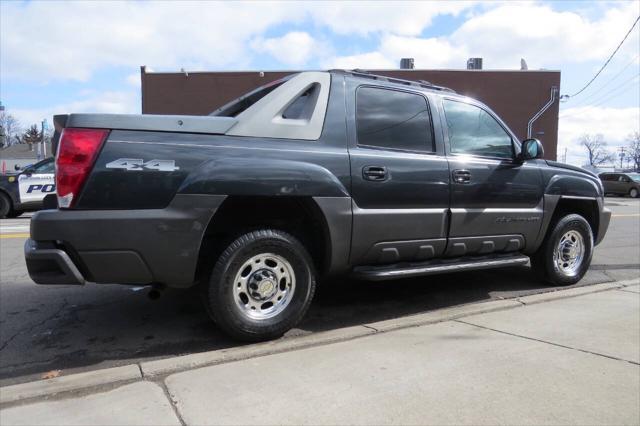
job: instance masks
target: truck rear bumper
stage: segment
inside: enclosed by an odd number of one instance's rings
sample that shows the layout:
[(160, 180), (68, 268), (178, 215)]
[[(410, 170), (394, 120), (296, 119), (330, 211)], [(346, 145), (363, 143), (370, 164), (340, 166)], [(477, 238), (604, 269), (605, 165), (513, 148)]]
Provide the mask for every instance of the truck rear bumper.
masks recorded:
[(81, 273), (66, 252), (56, 247), (51, 243), (39, 243), (29, 238), (25, 243), (24, 248), (24, 252), (27, 268), (30, 276), (36, 283), (41, 284), (83, 285), (85, 280)]
[(37, 284), (83, 284), (87, 282), (133, 284), (162, 283), (172, 287), (188, 287), (193, 284), (202, 239), (212, 216), (224, 200), (225, 196), (178, 194), (166, 209), (115, 210), (45, 210), (35, 213), (31, 221), (31, 239), (25, 245), (25, 257), (30, 276)]

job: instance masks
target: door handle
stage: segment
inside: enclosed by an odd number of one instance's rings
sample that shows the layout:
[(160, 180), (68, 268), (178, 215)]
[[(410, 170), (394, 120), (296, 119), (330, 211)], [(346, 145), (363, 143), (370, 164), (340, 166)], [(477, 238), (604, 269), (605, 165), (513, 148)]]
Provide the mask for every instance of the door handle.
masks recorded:
[(387, 179), (387, 172), (386, 167), (382, 166), (364, 166), (362, 172), (364, 180), (375, 181), (383, 181)]
[(459, 170), (454, 170), (452, 173), (454, 182), (460, 184), (465, 184), (470, 183), (471, 179), (471, 173), (469, 170), (457, 169)]

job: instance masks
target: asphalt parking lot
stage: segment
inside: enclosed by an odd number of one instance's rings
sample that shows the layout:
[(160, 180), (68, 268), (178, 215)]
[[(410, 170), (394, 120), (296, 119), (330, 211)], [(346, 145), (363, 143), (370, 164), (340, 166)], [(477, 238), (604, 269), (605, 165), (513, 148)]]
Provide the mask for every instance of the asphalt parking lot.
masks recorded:
[[(114, 285), (60, 286), (37, 286), (27, 275), (21, 249), (28, 234), (28, 217), (0, 221), (0, 386), (32, 380), (44, 372), (61, 369), (68, 373), (184, 354), (239, 346), (223, 336), (208, 318), (193, 291), (168, 291), (157, 301), (148, 300), (146, 288)], [(326, 283), (319, 291), (310, 311), (302, 324), (287, 334), (285, 339), (319, 331), (383, 320), (462, 304), (509, 298), (546, 291), (551, 289), (536, 281), (527, 267), (500, 270), (463, 273), (381, 283), (372, 283), (343, 280)], [(612, 222), (604, 242), (596, 248), (591, 270), (578, 286), (638, 277), (640, 272), (640, 201), (626, 198), (607, 198), (607, 206), (613, 210)]]

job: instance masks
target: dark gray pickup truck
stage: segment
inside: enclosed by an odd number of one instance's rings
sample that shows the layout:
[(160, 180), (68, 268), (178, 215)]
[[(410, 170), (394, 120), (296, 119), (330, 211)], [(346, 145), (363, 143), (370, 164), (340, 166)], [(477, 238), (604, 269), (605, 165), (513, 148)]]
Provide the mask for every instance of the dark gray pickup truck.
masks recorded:
[(31, 239), (25, 243), (25, 256), (31, 278), (41, 284), (115, 283), (184, 288), (199, 284), (210, 315), (227, 334), (242, 340), (260, 340), (278, 337), (299, 322), (310, 305), (318, 278), (346, 274), (366, 280), (381, 280), (530, 263), (541, 279), (556, 286), (577, 283), (588, 269), (594, 246), (604, 238), (611, 215), (603, 206), (603, 186), (596, 176), (581, 169), (542, 159), (542, 144), (533, 138), (520, 143), (506, 125), (485, 105), (438, 86), (350, 71), (302, 72), (259, 88), (204, 117), (82, 114), (55, 116), (59, 145), (56, 158), (57, 208), (35, 213), (31, 222)]

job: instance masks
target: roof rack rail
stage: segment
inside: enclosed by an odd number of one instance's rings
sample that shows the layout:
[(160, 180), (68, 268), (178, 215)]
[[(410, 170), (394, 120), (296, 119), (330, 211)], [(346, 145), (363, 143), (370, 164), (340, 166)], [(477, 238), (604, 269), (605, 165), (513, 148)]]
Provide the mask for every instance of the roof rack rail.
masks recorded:
[(392, 77), (371, 73), (370, 71), (359, 69), (348, 70), (340, 69), (328, 70), (334, 72), (341, 72), (358, 77), (384, 81), (398, 84), (421, 87), (441, 91), (456, 93), (455, 91), (447, 87), (439, 86), (424, 80), (410, 80)]

